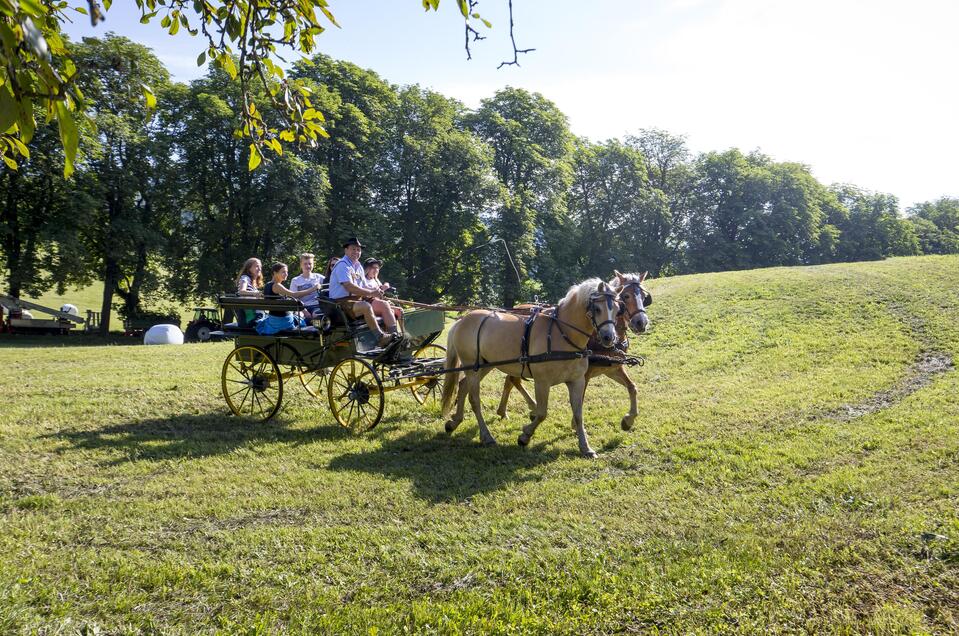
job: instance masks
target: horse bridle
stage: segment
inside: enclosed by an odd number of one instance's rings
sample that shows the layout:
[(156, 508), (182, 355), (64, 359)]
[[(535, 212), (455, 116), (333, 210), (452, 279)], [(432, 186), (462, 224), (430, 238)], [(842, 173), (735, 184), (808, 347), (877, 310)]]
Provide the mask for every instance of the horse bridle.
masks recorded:
[[(635, 288), (632, 290), (634, 295), (638, 295), (637, 290), (642, 293), (642, 302), (637, 304), (636, 310), (627, 314), (627, 320), (631, 321), (638, 313), (647, 314), (645, 308), (652, 303), (652, 295), (644, 289), (640, 283), (635, 281), (625, 284), (619, 294), (621, 294), (631, 288)], [(627, 312), (626, 303), (620, 300), (620, 315)]]
[[(595, 304), (601, 297), (605, 297), (607, 306), (611, 313), (613, 312), (613, 306), (619, 304), (618, 293), (606, 291), (602, 292), (597, 291), (590, 294), (587, 304), (587, 312), (594, 328), (598, 334), (601, 328), (607, 324), (612, 324), (615, 331), (615, 320), (611, 319), (607, 319), (601, 323), (597, 323), (596, 318)], [(621, 311), (613, 315), (618, 315), (623, 312)]]

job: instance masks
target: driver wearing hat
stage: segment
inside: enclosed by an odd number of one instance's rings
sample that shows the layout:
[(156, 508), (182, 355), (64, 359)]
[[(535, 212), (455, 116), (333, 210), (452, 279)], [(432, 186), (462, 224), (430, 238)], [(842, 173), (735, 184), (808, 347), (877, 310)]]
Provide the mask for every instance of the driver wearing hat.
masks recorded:
[[(378, 336), (378, 346), (385, 346), (398, 336), (397, 325), (392, 308), (383, 298), (383, 290), (365, 288), (366, 280), (363, 267), (360, 262), (363, 246), (356, 237), (351, 237), (343, 243), (344, 255), (332, 270), (329, 283), (329, 295), (332, 300), (336, 301), (351, 319), (364, 318), (371, 331)], [(381, 317), (389, 334), (381, 330), (375, 319), (377, 315)]]

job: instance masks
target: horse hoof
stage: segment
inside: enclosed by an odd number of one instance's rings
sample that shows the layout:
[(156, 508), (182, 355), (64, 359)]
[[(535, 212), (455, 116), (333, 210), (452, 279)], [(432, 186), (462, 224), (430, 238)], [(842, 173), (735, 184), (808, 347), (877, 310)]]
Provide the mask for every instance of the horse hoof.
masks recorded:
[(496, 440), (492, 438), (487, 438), (489, 439), (481, 440), (482, 445), (486, 447), (496, 446), (497, 444)]
[(621, 420), (621, 429), (624, 431), (628, 431), (632, 429), (633, 423), (633, 419), (627, 416)]
[(504, 408), (503, 410), (499, 410), (498, 409), (497, 414), (500, 418), (505, 419), (507, 416), (507, 412)]
[(528, 445), (530, 441), (530, 437), (526, 434), (522, 434), (518, 436), (518, 440), (517, 440), (519, 445), (524, 447)]
[(590, 459), (595, 459), (598, 457), (598, 453), (595, 451), (591, 449), (588, 450), (582, 454), (583, 458)]
[(451, 434), (456, 430), (457, 424), (455, 423), (451, 420), (450, 420), (445, 423), (445, 429), (446, 433)]

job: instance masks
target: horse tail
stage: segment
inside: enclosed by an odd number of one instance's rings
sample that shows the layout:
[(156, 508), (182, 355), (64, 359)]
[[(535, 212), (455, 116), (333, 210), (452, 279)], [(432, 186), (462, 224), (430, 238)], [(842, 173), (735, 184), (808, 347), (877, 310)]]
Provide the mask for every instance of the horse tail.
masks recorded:
[[(460, 372), (456, 371), (446, 372), (444, 379), (444, 383), (441, 401), (441, 410), (443, 418), (448, 416), (452, 407), (456, 394)], [(448, 334), (447, 341), (447, 352), (445, 364), (445, 368), (450, 369), (456, 368), (459, 364), (459, 356), (456, 349), (454, 337), (457, 327), (461, 324), (458, 320), (451, 328)]]

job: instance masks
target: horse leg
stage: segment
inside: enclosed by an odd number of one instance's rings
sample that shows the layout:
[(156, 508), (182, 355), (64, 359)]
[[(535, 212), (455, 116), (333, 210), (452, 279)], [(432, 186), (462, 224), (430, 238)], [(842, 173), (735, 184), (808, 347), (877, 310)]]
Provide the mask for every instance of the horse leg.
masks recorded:
[[(591, 378), (602, 374), (602, 367), (589, 366), (584, 378), (583, 391), (583, 399), (585, 399), (585, 392)], [(574, 416), (571, 420), (572, 431), (577, 432), (577, 427), (575, 418)]]
[(550, 388), (546, 383), (537, 381), (534, 384), (536, 398), (535, 399), (534, 411), (529, 424), (523, 427), (521, 435), (518, 438), (518, 443), (523, 446), (528, 445), (539, 424), (545, 419), (548, 405)]
[(501, 396), (501, 400), (497, 410), (497, 415), (502, 418), (507, 418), (507, 408), (509, 396), (514, 385), (513, 378), (510, 376), (506, 376), (505, 378)]
[(621, 421), (621, 427), (623, 431), (628, 431), (632, 428), (634, 421), (638, 414), (637, 401), (637, 393), (636, 386), (626, 372), (625, 367), (621, 365), (617, 365), (614, 371), (608, 374), (612, 379), (626, 388), (630, 398), (630, 411), (625, 415)]
[(584, 425), (583, 421), (582, 410), (584, 398), (585, 377), (566, 383), (573, 413), (573, 417), (576, 429), (581, 455), (585, 458), (593, 459), (597, 457), (597, 453), (590, 447)]
[(471, 373), (469, 378), (468, 389), (470, 402), (477, 420), (480, 436), (481, 443), (486, 446), (496, 445), (496, 441), (490, 432), (482, 415), (482, 411), (480, 397), (480, 384), (483, 377), (490, 369), (484, 369), (483, 372)]
[(507, 376), (504, 386), (500, 404), (497, 411), (498, 415), (504, 419), (507, 415), (507, 410), (508, 398), (513, 387), (518, 390), (525, 400), (530, 411), (531, 418), (536, 407), (533, 399), (526, 390), (521, 379), (511, 376)]
[(530, 416), (531, 418), (536, 408), (536, 403), (524, 387), (521, 379), (513, 377), (513, 384), (523, 397), (525, 400), (530, 411)]
[(465, 401), (467, 394), (468, 379), (471, 373), (475, 375), (475, 372), (468, 371), (463, 374), (463, 378), (459, 381), (456, 398), (456, 409), (454, 413), (445, 424), (445, 429), (447, 433), (453, 433), (458, 426), (464, 419), (464, 413)]

